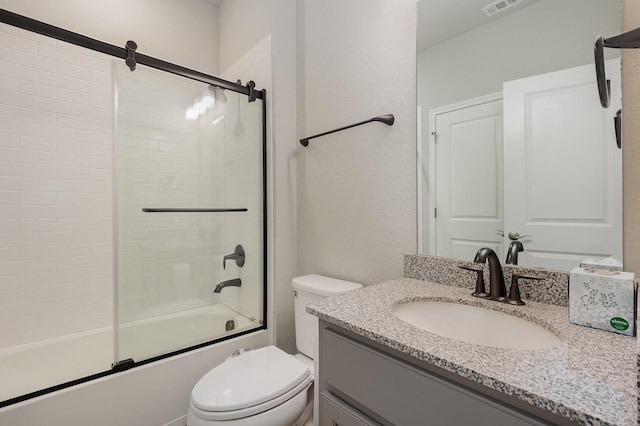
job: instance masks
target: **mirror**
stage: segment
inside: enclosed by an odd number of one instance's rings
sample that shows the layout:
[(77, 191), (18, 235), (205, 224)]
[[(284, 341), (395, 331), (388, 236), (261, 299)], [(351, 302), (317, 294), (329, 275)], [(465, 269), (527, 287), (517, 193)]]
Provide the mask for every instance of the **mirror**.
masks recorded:
[[(585, 258), (622, 257), (622, 231), (621, 152), (615, 145), (614, 117), (621, 104), (619, 50), (605, 49), (608, 76), (612, 81), (612, 106), (604, 110), (599, 104), (593, 55), (594, 38), (599, 35), (609, 37), (620, 33), (620, 0), (462, 0), (454, 2), (419, 0), (417, 42), (418, 153), (418, 253), (471, 260), (479, 247), (491, 247), (505, 260), (510, 248), (519, 265), (569, 270)], [(525, 251), (517, 251), (519, 242)]]

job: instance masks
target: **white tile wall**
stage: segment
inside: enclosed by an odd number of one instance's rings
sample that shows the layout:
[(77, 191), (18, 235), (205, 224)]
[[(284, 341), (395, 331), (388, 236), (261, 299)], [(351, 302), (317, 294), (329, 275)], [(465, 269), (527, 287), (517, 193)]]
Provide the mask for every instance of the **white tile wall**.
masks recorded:
[(0, 348), (17, 345), (110, 325), (112, 321), (112, 146), (112, 103), (108, 59), (102, 55), (2, 24), (0, 31)]

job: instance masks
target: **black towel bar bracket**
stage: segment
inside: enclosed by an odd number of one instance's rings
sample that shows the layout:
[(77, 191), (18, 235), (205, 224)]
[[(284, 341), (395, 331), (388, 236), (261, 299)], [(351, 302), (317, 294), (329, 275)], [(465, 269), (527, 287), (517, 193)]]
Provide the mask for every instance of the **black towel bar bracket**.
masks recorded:
[(318, 134), (308, 137), (304, 138), (299, 141), (302, 146), (307, 147), (309, 143), (309, 140), (337, 132), (361, 125), (372, 122), (380, 122), (389, 126), (391, 126), (394, 124), (395, 118), (393, 114), (388, 114), (379, 116), (363, 121), (336, 129)]
[(601, 35), (595, 38), (594, 52), (596, 77), (601, 105), (606, 109), (610, 104), (610, 83), (605, 74), (604, 55), (604, 47), (624, 49), (631, 48), (640, 48), (640, 28), (637, 28), (613, 37), (605, 38)]
[[(605, 38), (601, 35), (595, 38), (594, 53), (596, 76), (599, 97), (602, 108), (607, 108), (610, 106), (611, 94), (610, 81), (606, 77), (604, 59), (604, 47), (611, 48), (625, 49), (632, 48), (640, 48), (640, 27), (612, 37)], [(618, 110), (614, 119), (617, 147), (621, 149), (621, 119), (622, 111)]]

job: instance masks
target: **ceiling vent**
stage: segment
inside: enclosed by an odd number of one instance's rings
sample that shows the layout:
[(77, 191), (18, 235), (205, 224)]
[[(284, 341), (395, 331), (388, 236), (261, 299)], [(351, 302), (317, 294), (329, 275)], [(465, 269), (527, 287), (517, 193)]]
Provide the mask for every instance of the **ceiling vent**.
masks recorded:
[(516, 5), (522, 2), (522, 0), (499, 0), (482, 8), (482, 10), (488, 18), (506, 10), (511, 7)]

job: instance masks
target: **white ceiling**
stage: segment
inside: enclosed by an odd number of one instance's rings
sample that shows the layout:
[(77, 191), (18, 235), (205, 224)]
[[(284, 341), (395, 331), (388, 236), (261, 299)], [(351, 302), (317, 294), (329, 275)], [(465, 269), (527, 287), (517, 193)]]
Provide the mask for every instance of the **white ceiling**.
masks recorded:
[(524, 0), (520, 3), (508, 9), (489, 18), (484, 13), (481, 8), (494, 2), (496, 0), (419, 0), (417, 18), (417, 52), (426, 49), (479, 27), (490, 23), (507, 15), (541, 0)]

